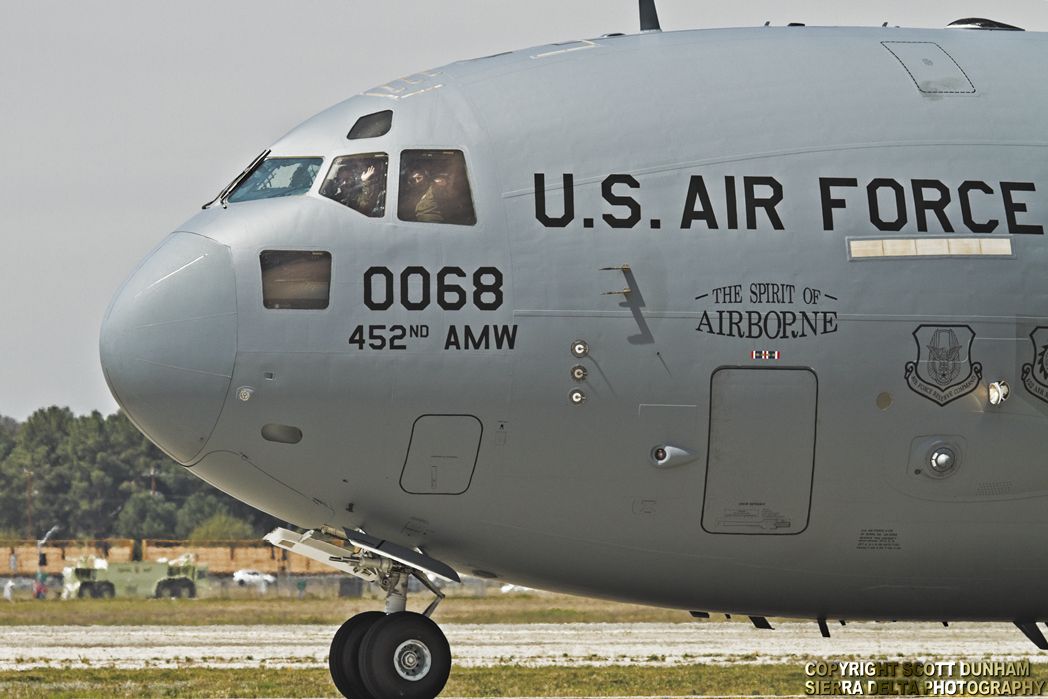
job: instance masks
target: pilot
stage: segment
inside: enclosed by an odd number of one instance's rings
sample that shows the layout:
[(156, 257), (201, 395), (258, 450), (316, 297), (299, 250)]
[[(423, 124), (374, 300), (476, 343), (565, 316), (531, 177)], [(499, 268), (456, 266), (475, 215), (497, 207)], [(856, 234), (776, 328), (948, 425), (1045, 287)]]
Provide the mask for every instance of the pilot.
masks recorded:
[(378, 190), (375, 165), (370, 164), (360, 173), (356, 187), (355, 209), (370, 215), (374, 207), (376, 198), (378, 194)]
[(289, 189), (298, 193), (303, 193), (309, 190), (313, 182), (315, 175), (315, 168), (311, 168), (307, 166), (301, 165), (296, 170), (291, 178)]
[(351, 208), (366, 213), (370, 212), (376, 194), (375, 181), (374, 177), (376, 170), (374, 165), (370, 165), (358, 174), (359, 170), (351, 165), (345, 165), (338, 170), (328, 196)]
[(428, 187), (419, 199), (415, 208), (415, 220), (422, 222), (444, 223), (445, 219), (443, 211), (448, 195), (450, 179), (447, 173), (438, 173), (432, 180)]
[(428, 189), (430, 179), (427, 172), (421, 168), (402, 169), (400, 193), (399, 197), (401, 217), (407, 220), (418, 220), (418, 205), (421, 198)]
[(416, 207), (416, 220), (421, 221), (441, 223), (464, 223), (470, 218), (471, 206), (468, 194), (468, 183), (464, 189), (466, 181), (465, 172), (455, 162), (448, 162), (432, 179), (431, 184), (419, 200)]

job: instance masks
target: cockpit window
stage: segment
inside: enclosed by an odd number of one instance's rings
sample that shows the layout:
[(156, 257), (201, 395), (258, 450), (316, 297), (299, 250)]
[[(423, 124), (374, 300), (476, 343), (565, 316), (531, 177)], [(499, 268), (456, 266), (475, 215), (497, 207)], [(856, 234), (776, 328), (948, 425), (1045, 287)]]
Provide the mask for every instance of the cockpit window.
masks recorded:
[(398, 204), (398, 216), (400, 220), (463, 225), (475, 225), (476, 219), (464, 156), (460, 150), (404, 150), (401, 155), (400, 182)]
[(261, 277), (264, 307), (268, 309), (327, 309), (330, 297), (331, 253), (321, 251), (281, 251), (267, 250), (260, 254)]
[(386, 189), (388, 166), (388, 157), (384, 152), (344, 156), (335, 159), (325, 181), (320, 188), (320, 194), (370, 217), (381, 217), (385, 215)]
[(358, 119), (347, 135), (348, 140), (371, 138), (382, 136), (386, 134), (391, 130), (393, 113), (390, 109), (383, 111), (363, 116)]
[(266, 159), (249, 174), (233, 191), (226, 200), (234, 203), (262, 199), (304, 194), (309, 190), (320, 168), (322, 158), (288, 158), (278, 157)]

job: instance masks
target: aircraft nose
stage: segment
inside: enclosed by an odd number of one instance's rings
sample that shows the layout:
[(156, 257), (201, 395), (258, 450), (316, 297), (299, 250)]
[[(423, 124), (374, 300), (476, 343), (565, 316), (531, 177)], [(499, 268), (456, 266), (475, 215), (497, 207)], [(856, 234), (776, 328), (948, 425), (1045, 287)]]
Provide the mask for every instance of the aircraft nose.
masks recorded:
[(203, 236), (190, 233), (175, 233), (141, 263), (112, 300), (100, 332), (100, 360), (111, 393), (138, 428), (179, 463), (188, 464), (202, 450), (217, 422), (229, 390), (236, 353), (237, 315), (234, 272), (229, 248)]

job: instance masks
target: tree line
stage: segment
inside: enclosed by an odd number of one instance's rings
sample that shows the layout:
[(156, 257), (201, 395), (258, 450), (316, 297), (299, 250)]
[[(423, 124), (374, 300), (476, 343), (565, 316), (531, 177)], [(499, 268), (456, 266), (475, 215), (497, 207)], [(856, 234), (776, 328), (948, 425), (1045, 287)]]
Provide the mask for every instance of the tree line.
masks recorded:
[(136, 538), (165, 539), (229, 539), (258, 538), (279, 521), (211, 487), (162, 453), (135, 428), (121, 411), (105, 417), (99, 411), (76, 417), (69, 408), (51, 407), (36, 411), (22, 423), (0, 415), (0, 539), (38, 538), (57, 524), (56, 539)]

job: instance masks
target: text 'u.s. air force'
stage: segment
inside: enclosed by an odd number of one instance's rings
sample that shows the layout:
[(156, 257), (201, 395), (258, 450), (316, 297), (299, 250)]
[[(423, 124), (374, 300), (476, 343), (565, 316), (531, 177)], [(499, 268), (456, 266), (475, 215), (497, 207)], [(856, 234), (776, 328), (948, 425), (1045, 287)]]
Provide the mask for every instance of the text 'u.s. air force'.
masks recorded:
[(711, 178), (695, 174), (680, 183), (680, 207), (674, 211), (647, 211), (643, 204), (643, 190), (640, 181), (631, 174), (610, 174), (600, 182), (600, 214), (577, 209), (575, 177), (572, 173), (561, 173), (559, 187), (551, 180), (549, 193), (546, 173), (534, 173), (534, 208), (536, 220), (547, 228), (567, 228), (576, 224), (587, 230), (601, 226), (613, 229), (663, 228), (663, 221), (672, 221), (682, 230), (785, 230), (784, 204), (789, 196), (805, 196), (820, 206), (823, 230), (855, 229), (857, 215), (879, 232), (896, 232), (913, 225), (918, 232), (1044, 234), (1043, 211), (1036, 211), (1037, 185), (1029, 181), (985, 181), (981, 179), (966, 179), (951, 183), (936, 179), (904, 179), (881, 177), (862, 181), (854, 177), (820, 177), (807, 192), (789, 192), (776, 177), (763, 175), (733, 175)]

